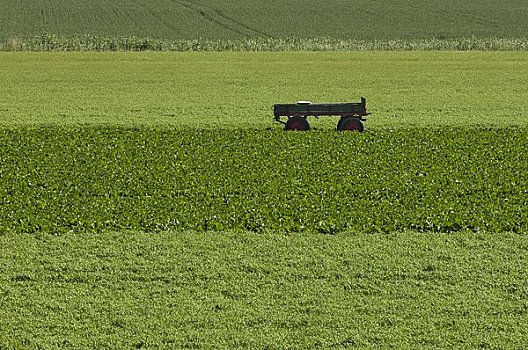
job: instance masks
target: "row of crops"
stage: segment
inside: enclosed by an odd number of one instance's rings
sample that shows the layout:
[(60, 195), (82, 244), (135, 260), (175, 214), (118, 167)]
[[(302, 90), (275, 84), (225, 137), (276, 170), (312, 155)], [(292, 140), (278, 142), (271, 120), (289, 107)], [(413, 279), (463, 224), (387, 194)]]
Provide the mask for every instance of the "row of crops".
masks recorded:
[(285, 132), (281, 130), (209, 130), (102, 127), (76, 128), (44, 127), (3, 129), (0, 138), (0, 231), (56, 233), (133, 229), (148, 231), (177, 229), (208, 230), (232, 230), (339, 233), (345, 231), (384, 232), (411, 230), (427, 232), (449, 232), (462, 230), (500, 232), (526, 232), (528, 228), (528, 165), (527, 157), (528, 130), (524, 128), (478, 128), (377, 130), (363, 133), (339, 133), (331, 131), (314, 131), (305, 133)]
[(68, 37), (85, 34), (110, 37), (127, 36), (139, 36), (160, 39), (187, 39), (206, 38), (215, 39), (278, 38), (290, 37), (303, 38), (356, 38), (362, 40), (433, 38), (456, 38), (472, 36), (483, 38), (497, 37), (502, 38), (522, 38), (528, 35), (526, 20), (528, 9), (524, 0), (509, 0), (505, 6), (493, 1), (485, 0), (475, 1), (453, 0), (448, 3), (441, 0), (430, 0), (426, 2), (417, 0), (382, 0), (378, 1), (358, 0), (351, 2), (332, 0), (322, 2), (317, 0), (293, 1), (269, 0), (265, 2), (253, 0), (234, 0), (227, 2), (208, 0), (116, 0), (111, 2), (100, 0), (66, 0), (19, 2), (7, 0), (0, 0), (0, 39), (31, 36), (46, 32)]
[(132, 36), (109, 37), (93, 35), (85, 35), (63, 36), (46, 33), (28, 37), (11, 37), (5, 40), (0, 40), (0, 51), (102, 51), (174, 51), (178, 52), (225, 51), (271, 51), (275, 52), (292, 51), (388, 51), (528, 51), (528, 38), (465, 37), (448, 39), (444, 38), (415, 39), (407, 40), (395, 39), (373, 40), (338, 39), (325, 37), (319, 38), (299, 38), (291, 37), (273, 38), (265, 37), (238, 39), (210, 39), (200, 38), (171, 40)]

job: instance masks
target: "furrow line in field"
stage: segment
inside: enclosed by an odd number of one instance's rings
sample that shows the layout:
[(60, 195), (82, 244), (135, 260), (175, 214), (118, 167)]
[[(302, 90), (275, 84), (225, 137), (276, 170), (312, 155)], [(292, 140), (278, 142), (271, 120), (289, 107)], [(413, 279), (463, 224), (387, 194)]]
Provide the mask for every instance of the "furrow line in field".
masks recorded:
[(203, 5), (199, 5), (190, 1), (182, 0), (172, 0), (173, 2), (178, 3), (185, 7), (198, 13), (205, 19), (235, 33), (244, 37), (248, 37), (251, 34), (257, 34), (261, 36), (269, 37), (269, 35), (265, 33), (252, 28), (249, 26), (226, 15), (221, 11), (217, 9), (211, 8)]
[(134, 18), (130, 12), (131, 11), (123, 11), (122, 13), (114, 6), (116, 5), (110, 5), (109, 8), (115, 18), (115, 23), (122, 22), (125, 26), (127, 21), (129, 21), (132, 26), (137, 30), (140, 32), (143, 32), (143, 34), (147, 34), (137, 23)]
[(212, 9), (217, 15), (229, 21), (234, 24), (236, 24), (246, 29), (247, 30), (255, 33), (265, 37), (270, 37), (270, 35), (262, 31), (252, 28), (249, 26), (240, 21), (238, 21), (229, 16), (225, 14), (221, 11), (217, 9)]
[(139, 1), (135, 0), (130, 0), (134, 3), (138, 5), (137, 6), (144, 8), (151, 16), (161, 22), (164, 26), (177, 33), (180, 29), (166, 21), (161, 18), (158, 13), (155, 12), (152, 8), (145, 5)]
[(424, 13), (426, 18), (432, 13), (434, 14), (436, 18), (442, 18), (445, 23), (454, 22), (456, 17), (461, 18), (465, 21), (475, 24), (480, 25), (486, 25), (491, 26), (495, 28), (500, 28), (501, 23), (492, 20), (472, 13), (468, 10), (453, 9), (451, 8), (445, 11), (440, 10), (431, 8), (428, 9), (410, 4), (406, 6), (414, 13)]

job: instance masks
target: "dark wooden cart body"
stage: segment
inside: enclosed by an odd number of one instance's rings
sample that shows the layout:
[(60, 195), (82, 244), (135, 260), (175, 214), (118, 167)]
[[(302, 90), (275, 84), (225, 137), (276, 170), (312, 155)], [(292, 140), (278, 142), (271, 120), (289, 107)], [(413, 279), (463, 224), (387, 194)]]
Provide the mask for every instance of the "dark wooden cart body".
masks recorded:
[[(309, 126), (306, 118), (309, 116), (319, 117), (324, 116), (339, 116), (341, 117), (337, 125), (337, 130), (354, 130), (363, 131), (362, 121), (365, 121), (364, 117), (370, 114), (366, 109), (366, 99), (361, 96), (361, 102), (357, 103), (335, 103), (313, 104), (309, 102), (301, 101), (295, 104), (274, 104), (274, 119), (278, 122), (285, 124), (285, 129), (290, 130), (308, 130)], [(281, 117), (288, 117), (287, 122), (281, 120)]]

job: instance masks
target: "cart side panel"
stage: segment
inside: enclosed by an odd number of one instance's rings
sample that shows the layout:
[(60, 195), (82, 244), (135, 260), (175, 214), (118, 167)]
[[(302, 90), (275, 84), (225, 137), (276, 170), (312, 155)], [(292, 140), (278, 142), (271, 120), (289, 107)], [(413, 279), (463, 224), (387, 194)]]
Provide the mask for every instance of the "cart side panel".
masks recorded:
[(366, 115), (366, 110), (364, 105), (360, 103), (341, 103), (337, 104), (315, 104), (309, 105), (287, 104), (274, 104), (274, 114), (276, 117), (281, 116), (287, 116), (300, 115), (304, 116), (345, 115)]

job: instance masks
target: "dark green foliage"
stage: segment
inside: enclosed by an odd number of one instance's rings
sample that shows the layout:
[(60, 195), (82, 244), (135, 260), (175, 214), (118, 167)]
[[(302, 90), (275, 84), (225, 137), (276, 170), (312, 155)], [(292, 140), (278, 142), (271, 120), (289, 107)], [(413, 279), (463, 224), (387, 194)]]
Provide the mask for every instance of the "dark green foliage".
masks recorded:
[(445, 39), (475, 37), (482, 38), (519, 38), (528, 36), (526, 21), (528, 14), (528, 6), (525, 0), (510, 0), (503, 2), (488, 0), (452, 0), (447, 2), (443, 0), (383, 0), (379, 1), (363, 0), (348, 1), (336, 0), (321, 1), (317, 0), (269, 0), (265, 1), (249, 0), (216, 1), (212, 0), (115, 0), (111, 2), (100, 0), (72, 0), (26, 1), (0, 0), (0, 39), (31, 37), (45, 32), (67, 37), (89, 35), (114, 38), (131, 36), (170, 40), (205, 38), (215, 40), (225, 40), (255, 38), (329, 38), (358, 40), (429, 39)]
[(3, 129), (0, 141), (0, 207), (0, 231), (57, 233), (131, 229), (149, 231), (190, 229), (200, 231), (239, 229), (254, 231), (302, 232), (306, 231), (333, 234), (346, 230), (369, 232), (392, 232), (406, 230), (433, 232), (450, 232), (464, 230), (498, 232), (526, 232), (528, 228), (528, 167), (526, 147), (528, 136), (527, 128), (467, 128), (378, 130), (364, 133), (339, 133), (328, 130), (303, 133), (285, 132), (281, 130), (209, 130), (102, 127), (72, 128), (45, 127), (37, 129)]

